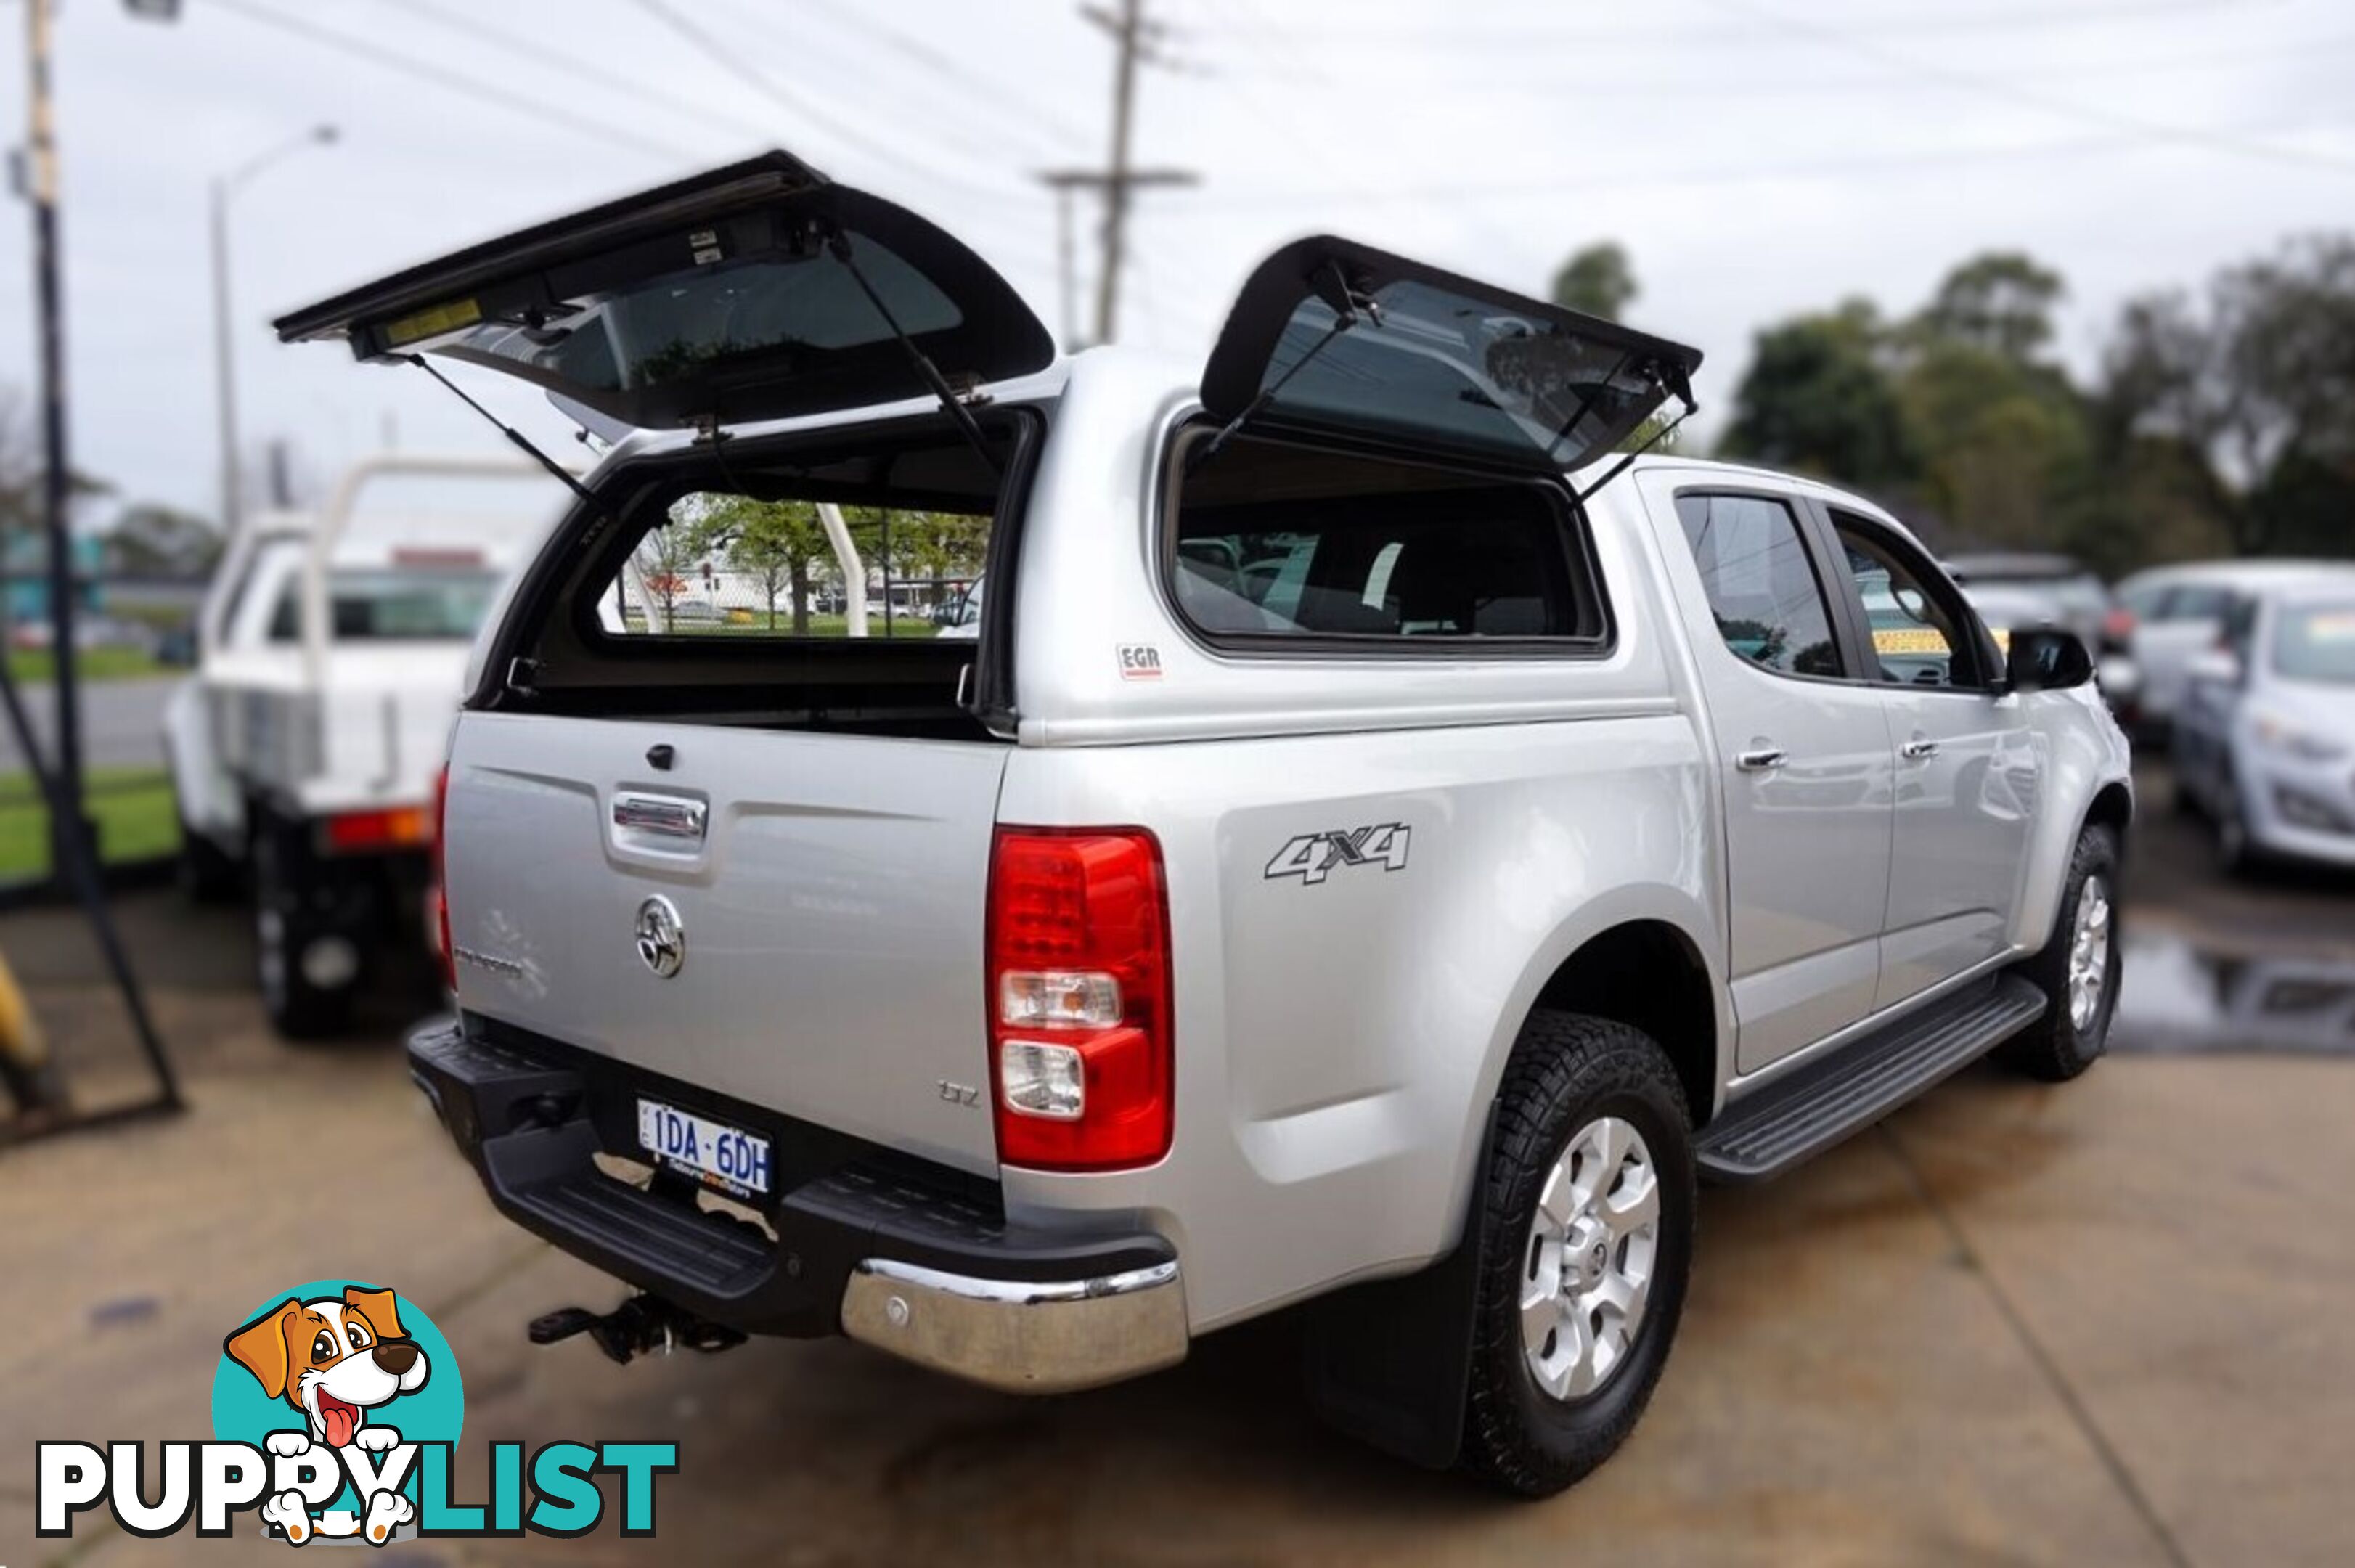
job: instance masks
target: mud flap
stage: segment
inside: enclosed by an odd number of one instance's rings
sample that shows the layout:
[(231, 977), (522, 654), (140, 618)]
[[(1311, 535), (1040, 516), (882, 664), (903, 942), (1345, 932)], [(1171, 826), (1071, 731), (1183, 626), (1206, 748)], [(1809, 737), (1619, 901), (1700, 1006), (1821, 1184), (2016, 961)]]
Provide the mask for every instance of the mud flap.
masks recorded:
[(1415, 1274), (1348, 1287), (1319, 1300), (1307, 1312), (1304, 1367), (1307, 1395), (1318, 1418), (1350, 1436), (1421, 1467), (1444, 1470), (1455, 1465), (1461, 1451), (1482, 1249), (1476, 1203), (1488, 1169), (1497, 1108), (1491, 1104), (1462, 1235), (1453, 1251)]

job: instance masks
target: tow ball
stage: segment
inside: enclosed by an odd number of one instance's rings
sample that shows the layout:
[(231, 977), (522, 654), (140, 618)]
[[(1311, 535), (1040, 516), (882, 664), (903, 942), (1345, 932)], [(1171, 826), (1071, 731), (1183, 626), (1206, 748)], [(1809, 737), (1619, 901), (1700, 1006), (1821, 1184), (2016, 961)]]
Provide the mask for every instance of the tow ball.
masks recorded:
[(602, 1316), (577, 1307), (559, 1309), (532, 1320), (527, 1333), (534, 1345), (550, 1345), (586, 1332), (611, 1360), (623, 1365), (639, 1354), (683, 1348), (708, 1354), (730, 1349), (746, 1341), (745, 1333), (702, 1317), (656, 1295), (640, 1294)]

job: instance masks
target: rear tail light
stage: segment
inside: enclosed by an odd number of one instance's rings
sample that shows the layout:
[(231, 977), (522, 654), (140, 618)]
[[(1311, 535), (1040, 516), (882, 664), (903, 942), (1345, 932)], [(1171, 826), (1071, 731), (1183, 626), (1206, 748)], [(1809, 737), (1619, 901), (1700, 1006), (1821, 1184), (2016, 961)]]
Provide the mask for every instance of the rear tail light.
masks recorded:
[(430, 842), (433, 833), (433, 816), (422, 806), (403, 806), (344, 813), (327, 818), (325, 827), (325, 849), (332, 853), (349, 853), (419, 847)]
[(2128, 650), (2137, 623), (2135, 613), (2121, 606), (2111, 609), (2105, 617), (2101, 633), (2105, 651), (2124, 652)]
[(444, 989), (455, 994), (454, 954), (451, 934), (446, 888), (446, 822), (449, 768), (446, 763), (435, 776), (431, 880), (428, 899), (434, 925), (437, 956)]
[(991, 1077), (1000, 1159), (1007, 1164), (1057, 1170), (1104, 1170), (1149, 1165), (1168, 1152), (1173, 1128), (1174, 1065), (1167, 908), (1158, 842), (1144, 829), (1001, 828), (994, 841), (987, 933)]

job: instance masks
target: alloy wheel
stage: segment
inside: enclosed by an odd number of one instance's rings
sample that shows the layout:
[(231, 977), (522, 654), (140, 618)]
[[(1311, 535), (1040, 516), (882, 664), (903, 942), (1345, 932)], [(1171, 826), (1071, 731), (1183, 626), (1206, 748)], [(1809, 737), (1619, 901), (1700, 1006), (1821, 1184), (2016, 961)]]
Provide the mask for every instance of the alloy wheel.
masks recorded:
[(1657, 1253), (1661, 1200), (1658, 1176), (1642, 1134), (1624, 1118), (1604, 1116), (1576, 1132), (1546, 1177), (1529, 1232), (1519, 1307), (1527, 1367), (1540, 1391), (1555, 1400), (1578, 1400), (1597, 1392), (1625, 1363), (1644, 1322)]

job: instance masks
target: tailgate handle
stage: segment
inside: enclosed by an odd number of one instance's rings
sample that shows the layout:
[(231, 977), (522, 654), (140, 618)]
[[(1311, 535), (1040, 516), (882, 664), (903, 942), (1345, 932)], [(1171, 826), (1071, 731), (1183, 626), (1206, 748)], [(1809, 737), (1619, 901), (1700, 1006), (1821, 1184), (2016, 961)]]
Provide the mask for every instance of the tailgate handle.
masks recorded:
[(708, 807), (700, 801), (673, 796), (623, 792), (613, 797), (612, 817), (614, 827), (698, 842), (705, 837)]

